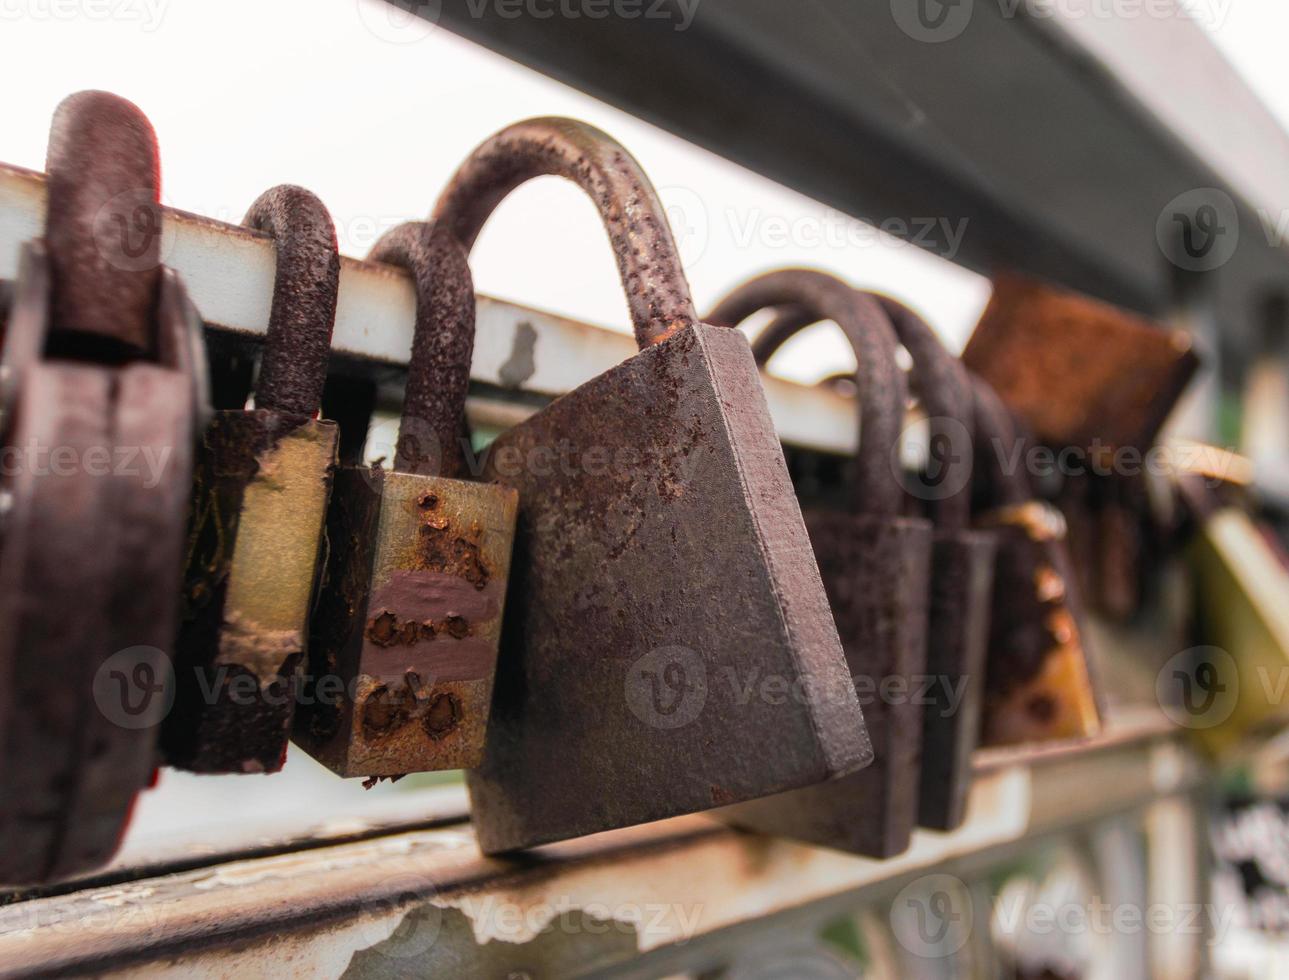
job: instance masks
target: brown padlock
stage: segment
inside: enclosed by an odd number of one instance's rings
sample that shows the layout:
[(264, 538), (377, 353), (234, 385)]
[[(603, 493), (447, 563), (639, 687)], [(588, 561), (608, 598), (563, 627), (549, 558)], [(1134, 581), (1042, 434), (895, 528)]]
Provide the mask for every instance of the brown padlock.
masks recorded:
[(161, 263), (158, 148), (151, 126), (136, 106), (106, 92), (81, 92), (60, 103), (51, 128), (45, 241), (26, 244), (5, 339), (3, 382), (3, 439), (19, 456), (4, 477), (3, 540), (0, 544), (0, 839), (0, 883), (34, 883), (56, 880), (103, 864), (117, 848), (138, 793), (153, 777), (159, 724), (169, 706), (168, 659), (177, 625), (179, 576), (193, 448), (206, 405), (200, 323), (177, 275)]
[[(498, 853), (731, 804), (844, 775), (864, 765), (871, 755), (857, 701), (747, 341), (739, 333), (699, 323), (663, 208), (639, 166), (621, 146), (599, 131), (571, 120), (543, 119), (518, 124), (485, 141), (460, 169), (437, 204), (436, 217), (470, 247), (494, 208), (517, 186), (544, 173), (567, 177), (585, 190), (598, 206), (622, 273), (640, 354), (576, 389), (501, 436), (488, 451), (484, 475), (521, 491), (513, 586), (486, 755), (480, 768), (468, 774), (474, 826), (485, 853)], [(778, 694), (761, 695), (770, 680)]]
[(1189, 336), (1097, 300), (1010, 272), (994, 278), (992, 299), (961, 356), (967, 368), (985, 380), (1043, 443), (1058, 448), (1073, 446), (1100, 453), (1112, 453), (1122, 447), (1148, 448), (1200, 364)]
[[(859, 450), (854, 462), (852, 505), (848, 511), (811, 510), (806, 512), (806, 523), (852, 676), (859, 689), (875, 757), (870, 768), (838, 780), (732, 808), (722, 814), (735, 825), (873, 857), (890, 857), (907, 849), (918, 817), (920, 747), (922, 740), (922, 681), (926, 674), (927, 610), (932, 534), (929, 521), (902, 516), (907, 500), (897, 472), (907, 384), (897, 364), (897, 342), (891, 323), (877, 300), (828, 275), (808, 270), (783, 270), (747, 282), (719, 304), (707, 321), (734, 328), (764, 308), (787, 306), (807, 311), (796, 320), (797, 330), (824, 318), (838, 323), (856, 352), (860, 414)], [(754, 352), (763, 363), (791, 334), (779, 325), (764, 345), (758, 341)]]
[(1018, 422), (987, 383), (972, 375), (973, 408), (976, 432), (977, 527), (995, 532), (998, 541), (982, 725), (982, 744), (993, 746), (1087, 737), (1097, 734), (1101, 727), (1099, 702), (1085, 644), (1081, 605), (1065, 545), (1066, 523), (1059, 511), (1033, 496), (1025, 469), (1025, 444)]
[[(973, 472), (974, 422), (969, 381), (959, 361), (950, 355), (929, 325), (911, 309), (888, 296), (870, 294), (881, 305), (912, 362), (911, 379), (929, 429), (927, 464), (918, 474), (906, 473), (905, 485), (910, 497), (921, 502), (934, 525), (927, 632), (927, 667), (919, 689), (923, 702), (923, 739), (918, 824), (941, 832), (955, 829), (963, 823), (972, 776), (972, 754), (978, 742), (995, 552), (993, 534), (971, 529), (971, 484)], [(812, 310), (798, 306), (782, 311), (753, 344), (759, 363), (765, 364), (786, 340), (820, 318)], [(844, 381), (854, 391), (854, 378), (846, 374)]]
[(285, 760), (307, 644), (307, 629), (318, 577), (325, 519), (337, 449), (337, 425), (316, 418), (326, 376), (339, 284), (339, 258), (333, 221), (320, 200), (300, 187), (279, 186), (265, 193), (250, 207), (245, 224), (275, 236), (277, 264), (268, 331), (252, 410), (231, 409), (217, 412), (205, 432), (195, 471), (184, 584), (184, 616), (176, 656), (176, 701), (162, 733), (163, 753), (168, 765), (200, 773), (276, 772)]
[(340, 776), (378, 778), (477, 765), (488, 727), (516, 518), (516, 493), (508, 488), (465, 481), (464, 413), (474, 341), (475, 299), (465, 251), (446, 229), (411, 222), (390, 231), (376, 243), (369, 258), (410, 270), (417, 292), (416, 324), (394, 467), (339, 466), (327, 521), (328, 560), (311, 631), (309, 667), (294, 736), (295, 742)]

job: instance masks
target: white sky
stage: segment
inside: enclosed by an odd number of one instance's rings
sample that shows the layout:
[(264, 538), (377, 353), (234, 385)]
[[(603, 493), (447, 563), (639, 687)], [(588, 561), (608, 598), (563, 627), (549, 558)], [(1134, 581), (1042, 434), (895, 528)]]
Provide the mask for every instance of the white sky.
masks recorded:
[[(955, 347), (962, 343), (988, 297), (986, 281), (895, 239), (881, 239), (819, 205), (555, 82), (420, 21), (400, 23), (379, 0), (0, 0), (0, 81), (6, 94), (0, 160), (41, 170), (50, 115), (61, 97), (83, 88), (105, 88), (134, 100), (151, 117), (160, 137), (167, 204), (236, 222), (259, 192), (278, 182), (295, 182), (315, 190), (333, 211), (345, 254), (362, 256), (383, 227), (426, 215), (458, 160), (483, 138), (509, 123), (532, 115), (564, 114), (586, 119), (615, 135), (638, 157), (658, 187), (676, 228), (700, 312), (745, 277), (784, 265), (805, 265), (831, 270), (858, 284), (879, 287), (918, 306)], [(479, 290), (617, 328), (626, 328), (625, 308), (612, 260), (593, 209), (574, 188), (553, 179), (535, 182), (512, 197), (487, 229), (474, 256)], [(1289, 6), (1277, 0), (1186, 0), (1204, 7), (1203, 24), (1289, 126), (1289, 87), (1278, 41), (1289, 34)], [(830, 373), (850, 360), (839, 336), (818, 335), (797, 346), (780, 364), (788, 374), (807, 379)]]
[[(536, 115), (570, 115), (594, 123), (617, 137), (643, 163), (673, 217), (700, 313), (746, 277), (777, 267), (800, 264), (835, 271), (857, 284), (880, 287), (917, 305), (945, 334), (960, 344), (988, 298), (987, 282), (911, 246), (877, 236), (821, 206), (547, 78), (419, 21), (399, 31), (381, 0), (90, 0), (75, 17), (54, 15), (73, 0), (0, 0), (0, 83), (6, 93), (0, 161), (42, 170), (50, 114), (62, 97), (84, 88), (103, 88), (132, 99), (148, 114), (158, 132), (163, 161), (163, 197), (173, 206), (236, 222), (259, 192), (281, 181), (301, 184), (317, 192), (334, 214), (345, 254), (363, 256), (382, 227), (426, 215), (459, 160), (484, 138), (511, 122)], [(609, 249), (593, 208), (572, 186), (547, 178), (515, 193), (489, 225), (474, 255), (475, 280), (481, 291), (625, 330), (626, 309)], [(843, 367), (850, 356), (839, 336), (811, 338), (785, 358), (787, 373), (813, 378)], [(103, 10), (120, 9), (139, 16), (128, 20), (85, 15), (97, 2)]]

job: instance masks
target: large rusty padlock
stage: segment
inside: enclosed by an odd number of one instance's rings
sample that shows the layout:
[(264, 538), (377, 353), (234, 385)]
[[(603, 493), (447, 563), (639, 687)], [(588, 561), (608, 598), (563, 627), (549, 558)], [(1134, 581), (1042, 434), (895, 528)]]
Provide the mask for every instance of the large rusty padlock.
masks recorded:
[(1101, 727), (1099, 702), (1086, 649), (1081, 606), (1065, 543), (1067, 528), (1061, 512), (1034, 497), (1024, 466), (1025, 445), (1018, 422), (986, 381), (972, 375), (973, 408), (976, 432), (975, 485), (978, 489), (976, 526), (996, 533), (997, 551), (982, 725), (982, 743), (994, 746), (1085, 737), (1097, 734)]
[(109, 859), (119, 843), (134, 802), (154, 772), (159, 725), (168, 707), (168, 661), (178, 621), (178, 581), (195, 437), (203, 414), (201, 326), (177, 276), (161, 264), (158, 154), (153, 130), (136, 106), (104, 92), (83, 92), (59, 104), (50, 133), (45, 239), (25, 246), (4, 351), (5, 510), (0, 548), (0, 746), (0, 838), (0, 882), (35, 884), (91, 869)]
[(311, 635), (309, 675), (296, 726), (295, 742), (332, 770), (345, 777), (396, 777), (407, 773), (472, 767), (480, 761), (487, 732), (515, 528), (517, 499), (513, 489), (465, 481), (464, 414), (474, 340), (475, 299), (465, 251), (446, 229), (412, 222), (389, 231), (374, 247), (369, 259), (409, 269), (416, 285), (416, 325), (394, 467), (343, 466), (337, 469), (327, 527), (329, 555)]
[(252, 409), (218, 411), (206, 430), (195, 474), (184, 587), (185, 612), (177, 649), (175, 706), (163, 731), (163, 752), (169, 765), (197, 772), (275, 772), (283, 765), (299, 690), (337, 444), (337, 426), (316, 418), (327, 370), (339, 283), (339, 261), (334, 224), (320, 200), (303, 188), (282, 185), (263, 194), (251, 207), (244, 224), (275, 236), (277, 265), (268, 330)]
[(918, 815), (920, 747), (922, 740), (922, 681), (926, 673), (927, 609), (932, 533), (929, 521), (902, 516), (908, 502), (897, 471), (908, 383), (897, 365), (897, 342), (890, 321), (877, 301), (827, 274), (805, 270), (783, 270), (749, 281), (721, 302), (707, 321), (733, 328), (767, 307), (786, 307), (805, 311), (789, 332), (781, 322), (753, 351), (762, 364), (795, 332), (819, 320), (834, 320), (856, 351), (860, 431), (849, 510), (808, 509), (805, 520), (851, 673), (859, 691), (875, 757), (871, 767), (840, 780), (726, 810), (729, 821), (741, 826), (873, 857), (890, 857), (907, 849)]
[(486, 854), (508, 851), (730, 804), (842, 776), (866, 764), (872, 752), (747, 340), (736, 332), (699, 323), (664, 210), (637, 162), (613, 139), (579, 122), (547, 118), (520, 123), (490, 138), (469, 157), (438, 202), (435, 216), (469, 247), (496, 206), (520, 183), (547, 173), (575, 181), (595, 201), (614, 247), (641, 353), (562, 397), (501, 436), (488, 451), (484, 474), (521, 491), (514, 578), (487, 751), (482, 767), (468, 774), (474, 826)]

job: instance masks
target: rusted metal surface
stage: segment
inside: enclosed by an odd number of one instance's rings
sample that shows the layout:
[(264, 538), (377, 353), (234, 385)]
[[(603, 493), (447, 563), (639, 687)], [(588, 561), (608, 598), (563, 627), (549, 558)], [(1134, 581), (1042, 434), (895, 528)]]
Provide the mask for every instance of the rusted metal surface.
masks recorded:
[(974, 431), (970, 384), (960, 363), (949, 354), (931, 327), (912, 310), (888, 297), (876, 297), (890, 317), (897, 336), (912, 359), (911, 380), (928, 421), (931, 451), (926, 471), (913, 485), (913, 494), (921, 499), (934, 525), (928, 614), (926, 675), (930, 680), (930, 702), (924, 706), (919, 824), (936, 830), (953, 830), (963, 822), (971, 778), (971, 758), (979, 737), (996, 545), (991, 534), (970, 529)]
[(280, 185), (263, 194), (252, 205), (243, 221), (248, 227), (274, 235), (276, 253), (276, 271), (270, 320), (255, 395), (256, 408), (281, 414), (311, 417), (318, 412), (326, 377), (338, 296), (340, 263), (334, 222), (316, 195), (298, 186)]
[(464, 473), (464, 409), (474, 330), (474, 296), (465, 252), (445, 229), (414, 222), (391, 231), (374, 247), (372, 259), (408, 267), (418, 284), (417, 325), (394, 471), (356, 466), (339, 468), (327, 521), (328, 561), (313, 624), (309, 671), (294, 739), (320, 761), (342, 776), (394, 777), (413, 772), (471, 767), (479, 762), (487, 732), (518, 504), (513, 490), (448, 477)]
[(1097, 300), (1018, 275), (1006, 274), (995, 277), (993, 297), (963, 354), (963, 362), (997, 391), (1003, 402), (1023, 419), (1038, 439), (1052, 446), (1102, 447), (1109, 453), (1120, 447), (1148, 448), (1200, 364), (1189, 336)]
[[(303, 851), (255, 855), (219, 852), (210, 865), (15, 902), (0, 909), (0, 960), (7, 975), (131, 975), (169, 973), (239, 976), (264, 972), (266, 963), (313, 976), (506, 976), (513, 972), (562, 977), (587, 971), (653, 978), (699, 971), (699, 964), (716, 963), (751, 930), (782, 929), (784, 913), (799, 915), (797, 930), (813, 932), (861, 904), (890, 897), (915, 878), (934, 872), (970, 877), (1016, 857), (1028, 834), (1078, 831), (1108, 814), (1130, 812), (1197, 786), (1205, 773), (1171, 729), (1156, 727), (1084, 745), (1078, 753), (989, 753), (988, 771), (979, 773), (967, 825), (956, 834), (917, 834), (912, 848), (896, 860), (877, 862), (729, 830), (697, 816), (552, 846), (538, 860), (504, 861), (482, 858), (468, 824), (415, 829)], [(1115, 775), (1096, 794), (1084, 788), (1107, 771)]]
[(54, 285), (51, 315), (54, 329), (71, 334), (88, 334), (137, 354), (152, 351), (151, 323), (159, 288), (161, 231), (159, 156), (152, 127), (141, 111), (129, 101), (102, 92), (86, 91), (68, 97), (56, 109), (51, 127), (46, 164), (48, 176), (48, 204), (45, 229)]
[(1020, 437), (1013, 417), (987, 383), (973, 376), (972, 387), (977, 438), (977, 462), (985, 501), (977, 518), (977, 526), (995, 532), (998, 542), (982, 730), (983, 745), (1003, 745), (1038, 740), (1094, 736), (1100, 728), (1100, 709), (1087, 654), (1080, 602), (1065, 547), (1066, 525), (1059, 511), (1033, 497), (1024, 471), (1018, 466), (1009, 473), (1001, 460), (1009, 458)]
[[(874, 857), (890, 857), (907, 849), (917, 817), (923, 714), (917, 695), (926, 667), (926, 638), (932, 530), (928, 521), (900, 516), (907, 503), (898, 476), (898, 451), (908, 386), (896, 363), (896, 336), (878, 301), (827, 275), (806, 270), (785, 270), (750, 281), (725, 299), (710, 316), (711, 322), (732, 328), (766, 307), (789, 307), (806, 313), (796, 317), (797, 330), (823, 319), (835, 320), (856, 352), (860, 416), (860, 451), (855, 463), (849, 511), (807, 511), (806, 523), (853, 681), (865, 692), (862, 703), (875, 758), (870, 767), (843, 779), (733, 808), (725, 813), (737, 825)], [(793, 333), (781, 328), (771, 334), (776, 345), (785, 342)], [(757, 358), (766, 361), (773, 350), (758, 340)]]
[(623, 281), (638, 343), (643, 349), (698, 321), (690, 290), (665, 213), (653, 187), (635, 160), (622, 146), (606, 134), (582, 122), (561, 118), (538, 118), (516, 124), (497, 133), (478, 147), (458, 170), (436, 204), (434, 213), (469, 250), (497, 205), (516, 187), (540, 175), (558, 175), (579, 184), (596, 205), (607, 230)]
[[(501, 436), (488, 451), (483, 475), (520, 491), (514, 578), (487, 751), (481, 767), (468, 775), (476, 827), (485, 853), (498, 853), (726, 805), (839, 776), (867, 763), (871, 750), (750, 351), (741, 335), (698, 323), (667, 218), (647, 178), (616, 141), (569, 120), (538, 120), (507, 129), (483, 144), (458, 172), (435, 213), (468, 244), (510, 189), (541, 173), (562, 173), (587, 191), (601, 212), (618, 261), (641, 353), (562, 397)], [(791, 693), (772, 702), (743, 687), (764, 677)], [(749, 737), (760, 745), (754, 759), (745, 752)]]
[(283, 185), (266, 192), (251, 206), (246, 224), (275, 234), (278, 262), (268, 333), (253, 411), (219, 411), (204, 433), (193, 485), (183, 591), (184, 613), (176, 661), (176, 704), (162, 733), (165, 758), (170, 765), (198, 772), (275, 772), (283, 765), (299, 690), (338, 435), (336, 425), (315, 419), (323, 389), (338, 294), (339, 255), (331, 216), (311, 192)]
[[(115, 849), (137, 793), (150, 779), (164, 698), (153, 696), (177, 627), (177, 596), (172, 588), (179, 569), (194, 434), (204, 388), (198, 379), (199, 324), (177, 278), (155, 262), (155, 252), (130, 253), (132, 227), (108, 221), (106, 240), (102, 217), (121, 213), (105, 193), (147, 190), (128, 210), (145, 216), (144, 239), (155, 218), (157, 159), (153, 132), (133, 105), (102, 93), (81, 93), (59, 107), (51, 140), (51, 193), (48, 274), (39, 247), (31, 246), (6, 347), (14, 411), (5, 413), (9, 439), (29, 425), (33, 442), (19, 449), (14, 516), (5, 526), (6, 629), (25, 644), (11, 653), (3, 801), (0, 810), (5, 839), (20, 844), (0, 854), (0, 881), (31, 882), (63, 877), (106, 860)], [(43, 466), (30, 450), (43, 445), (51, 453), (72, 454), (73, 465)], [(144, 686), (140, 692), (112, 691), (116, 681)], [(137, 264), (120, 266), (123, 253)]]

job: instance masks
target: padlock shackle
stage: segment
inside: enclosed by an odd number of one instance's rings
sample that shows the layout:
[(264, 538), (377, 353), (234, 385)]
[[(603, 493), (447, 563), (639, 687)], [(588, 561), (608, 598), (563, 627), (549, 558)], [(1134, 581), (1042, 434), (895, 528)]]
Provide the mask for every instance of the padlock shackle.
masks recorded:
[(667, 216), (653, 186), (637, 162), (616, 140), (594, 127), (568, 118), (537, 118), (512, 125), (486, 140), (465, 160), (442, 193), (434, 210), (434, 219), (446, 225), (469, 251), (491, 214), (511, 192), (529, 180), (544, 175), (561, 176), (577, 184), (595, 203), (610, 239), (625, 290), (637, 342), (641, 350), (661, 342), (699, 319)]
[(276, 268), (270, 317), (259, 374), (254, 393), (256, 408), (296, 415), (313, 416), (320, 408), (330, 352), (338, 297), (340, 260), (335, 225), (327, 209), (313, 193), (295, 185), (279, 185), (263, 193), (250, 207), (242, 222), (246, 227), (273, 235), (276, 253)]
[(103, 91), (83, 91), (65, 98), (54, 111), (47, 151), (47, 209), (44, 235), (52, 274), (51, 330), (108, 341), (108, 348), (98, 351), (104, 358), (124, 360), (152, 353), (156, 344), (154, 315), (161, 281), (160, 153), (153, 128), (141, 110), (131, 102)]
[(856, 354), (860, 431), (853, 487), (855, 513), (880, 517), (900, 517), (906, 494), (896, 474), (908, 385), (896, 362), (897, 341), (889, 320), (878, 303), (831, 275), (807, 269), (788, 269), (766, 274), (747, 282), (721, 301), (705, 321), (715, 326), (737, 327), (762, 309), (782, 307), (802, 308), (794, 331), (777, 335), (781, 344), (794, 333), (821, 320), (832, 320), (840, 327)]
[(942, 496), (936, 494), (928, 503), (929, 513), (936, 527), (944, 531), (963, 531), (971, 525), (971, 475), (974, 464), (975, 425), (967, 373), (961, 362), (950, 354), (929, 324), (911, 308), (888, 296), (869, 292), (887, 314), (900, 342), (910, 356), (912, 385), (928, 421), (931, 449), (938, 437), (947, 440), (950, 447), (942, 478), (943, 486), (952, 487), (961, 482), (960, 489)]
[(466, 472), (463, 441), (466, 435), (465, 410), (474, 347), (476, 300), (466, 250), (443, 224), (432, 222), (408, 222), (390, 230), (379, 239), (368, 256), (369, 260), (400, 267), (411, 273), (416, 293), (416, 319), (394, 468), (399, 473), (458, 478)]
[(990, 509), (1026, 504), (1035, 498), (1026, 472), (1024, 458), (1030, 442), (1023, 432), (1020, 424), (989, 383), (973, 373), (968, 371), (976, 442), (975, 464), (976, 480), (986, 486)]

